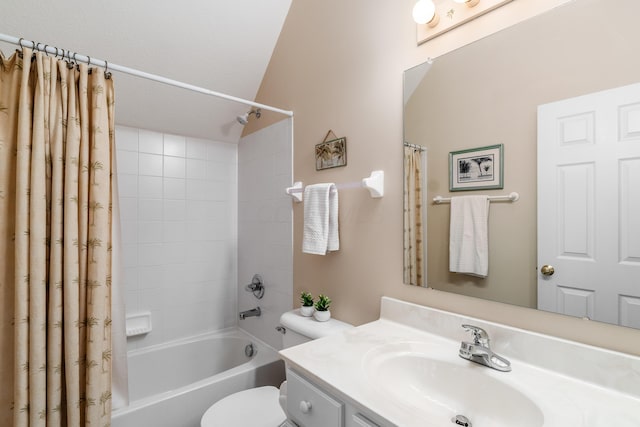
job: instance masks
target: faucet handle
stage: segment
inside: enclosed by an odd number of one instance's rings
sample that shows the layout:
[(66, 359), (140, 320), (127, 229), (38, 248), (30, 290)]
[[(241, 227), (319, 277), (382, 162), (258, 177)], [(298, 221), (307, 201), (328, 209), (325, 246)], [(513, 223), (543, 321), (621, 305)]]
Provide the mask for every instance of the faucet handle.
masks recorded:
[(478, 345), (482, 345), (489, 348), (489, 337), (486, 331), (479, 327), (472, 325), (467, 324), (463, 324), (462, 327), (473, 334), (474, 344)]

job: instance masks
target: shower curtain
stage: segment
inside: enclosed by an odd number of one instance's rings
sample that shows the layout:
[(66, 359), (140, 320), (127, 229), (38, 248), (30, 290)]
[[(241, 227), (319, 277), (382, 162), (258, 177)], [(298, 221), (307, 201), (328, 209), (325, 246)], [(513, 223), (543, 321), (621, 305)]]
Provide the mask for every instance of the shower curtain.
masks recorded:
[(90, 70), (86, 64), (74, 65), (25, 48), (8, 58), (0, 54), (0, 345), (0, 425), (27, 426), (104, 426), (110, 424), (112, 353), (111, 331), (112, 211), (112, 160), (114, 156), (114, 83), (98, 69)]
[(405, 180), (404, 187), (404, 283), (419, 286), (424, 286), (423, 257), (423, 217), (422, 194), (422, 164), (421, 151), (415, 149), (410, 147), (404, 147), (404, 176)]

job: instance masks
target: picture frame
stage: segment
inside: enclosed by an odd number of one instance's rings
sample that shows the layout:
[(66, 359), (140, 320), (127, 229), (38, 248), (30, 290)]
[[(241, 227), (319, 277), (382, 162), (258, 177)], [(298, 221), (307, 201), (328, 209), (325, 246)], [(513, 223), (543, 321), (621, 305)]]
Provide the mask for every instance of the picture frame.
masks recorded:
[(502, 143), (494, 145), (449, 152), (449, 177), (450, 191), (458, 191), (500, 189), (504, 189), (504, 161), (503, 157), (504, 147)]
[(326, 140), (315, 146), (315, 150), (316, 170), (321, 170), (345, 166), (347, 163), (346, 138), (343, 137), (330, 140)]

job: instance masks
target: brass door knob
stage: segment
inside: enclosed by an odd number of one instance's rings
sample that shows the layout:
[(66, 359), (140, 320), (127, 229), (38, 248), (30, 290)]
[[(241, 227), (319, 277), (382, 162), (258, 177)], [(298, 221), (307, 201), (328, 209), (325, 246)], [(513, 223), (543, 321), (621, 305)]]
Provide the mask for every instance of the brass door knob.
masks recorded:
[(549, 265), (543, 265), (541, 269), (541, 271), (542, 275), (546, 276), (550, 276), (554, 274), (555, 270), (553, 266)]

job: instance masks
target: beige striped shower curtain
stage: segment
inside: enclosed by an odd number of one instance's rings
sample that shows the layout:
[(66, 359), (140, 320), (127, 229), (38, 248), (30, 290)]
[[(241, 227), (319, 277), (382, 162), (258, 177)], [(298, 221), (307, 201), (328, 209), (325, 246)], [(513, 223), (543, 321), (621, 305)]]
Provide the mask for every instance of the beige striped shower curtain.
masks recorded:
[(424, 286), (423, 249), (423, 217), (422, 194), (422, 163), (421, 152), (411, 147), (404, 147), (404, 240), (404, 283), (419, 286)]
[(86, 64), (75, 65), (25, 48), (9, 57), (0, 56), (0, 382), (0, 425), (19, 427), (48, 426), (106, 426), (110, 424), (111, 401), (111, 223), (114, 104), (113, 82), (99, 69), (90, 70)]

